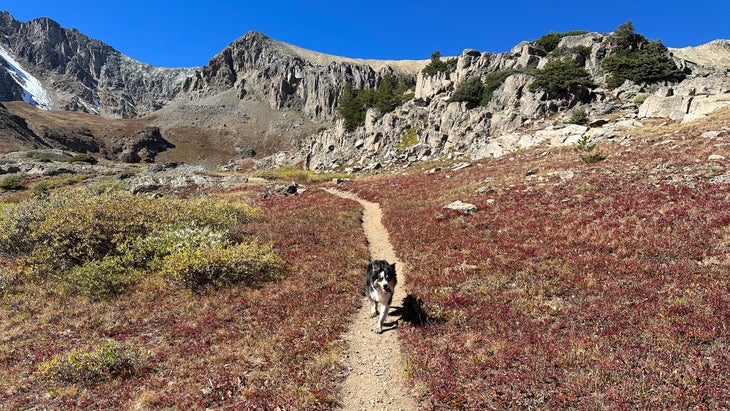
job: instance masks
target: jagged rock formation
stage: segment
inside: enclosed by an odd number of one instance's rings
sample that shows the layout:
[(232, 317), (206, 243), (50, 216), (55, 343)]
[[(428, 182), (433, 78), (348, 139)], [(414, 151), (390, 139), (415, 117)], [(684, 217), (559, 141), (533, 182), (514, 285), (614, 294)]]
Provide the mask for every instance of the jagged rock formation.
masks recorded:
[(256, 99), (267, 102), (275, 109), (291, 109), (301, 111), (311, 119), (319, 121), (333, 120), (336, 116), (336, 103), (344, 84), (349, 83), (358, 88), (374, 88), (385, 73), (399, 73), (403, 75), (414, 75), (426, 63), (407, 61), (403, 62), (371, 61), (341, 58), (309, 51), (274, 40), (253, 30), (232, 43), (212, 59), (207, 66), (197, 71), (185, 82), (184, 91), (193, 99), (213, 95), (234, 88), (239, 99)]
[[(702, 77), (691, 77), (680, 84), (637, 85), (629, 82), (613, 90), (606, 88), (606, 75), (600, 64), (612, 49), (607, 34), (590, 33), (581, 35), (564, 37), (558, 46), (559, 53), (546, 53), (529, 42), (523, 42), (507, 53), (495, 54), (466, 49), (459, 58), (455, 70), (430, 76), (419, 74), (413, 100), (384, 115), (369, 110), (364, 127), (348, 134), (341, 125), (308, 138), (293, 149), (262, 160), (259, 166), (270, 167), (283, 163), (302, 164), (311, 169), (318, 170), (348, 166), (352, 168), (378, 168), (383, 163), (406, 163), (441, 156), (480, 158), (488, 156), (498, 157), (522, 148), (546, 142), (553, 145), (573, 144), (586, 134), (594, 139), (625, 137), (625, 129), (640, 125), (636, 118), (661, 117), (676, 119), (704, 114), (730, 101), (727, 71), (701, 65), (674, 57), (675, 64), (687, 72), (697, 73)], [(567, 99), (551, 99), (543, 90), (530, 91), (528, 86), (534, 80), (528, 69), (543, 69), (551, 60), (570, 57), (586, 69), (598, 87), (591, 90), (585, 89)], [(468, 103), (450, 101), (456, 86), (467, 79), (484, 77), (501, 70), (513, 70), (493, 93), (493, 97), (486, 106), (474, 107)], [(577, 106), (587, 111), (592, 127), (563, 124)], [(418, 142), (404, 147), (408, 134), (415, 134)], [(610, 113), (614, 121), (607, 120)]]
[[(130, 58), (100, 41), (91, 39), (75, 30), (62, 28), (57, 22), (47, 18), (40, 18), (25, 22), (19, 22), (6, 12), (0, 12), (0, 47), (40, 81), (52, 101), (52, 108), (56, 109), (89, 112), (111, 118), (133, 118), (158, 110), (175, 98), (192, 69), (179, 69), (157, 68)], [(0, 87), (3, 91), (2, 100), (19, 100), (27, 91), (7, 74), (10, 63), (5, 59), (0, 59), (0, 66), (4, 66), (5, 70), (0, 70)]]
[[(716, 41), (700, 47), (672, 50), (676, 66), (692, 76), (680, 84), (667, 83), (649, 86), (629, 82), (610, 90), (601, 64), (613, 47), (606, 34), (594, 33), (562, 37), (556, 52), (547, 53), (533, 42), (522, 42), (506, 53), (496, 54), (465, 49), (452, 70), (428, 76), (419, 73), (428, 61), (374, 61), (343, 58), (305, 50), (252, 31), (230, 44), (200, 69), (159, 69), (126, 57), (111, 47), (42, 17), (22, 24), (3, 11), (0, 16), (0, 100), (23, 100), (42, 107), (93, 113), (108, 118), (136, 118), (140, 122), (117, 127), (112, 124), (85, 127), (35, 116), (16, 107), (9, 111), (20, 118), (0, 114), (6, 137), (0, 139), (0, 147), (56, 147), (88, 152), (123, 161), (182, 161), (214, 166), (274, 154), (257, 162), (262, 167), (291, 163), (317, 170), (342, 166), (375, 168), (381, 163), (418, 161), (439, 156), (479, 158), (504, 155), (521, 148), (547, 141), (551, 144), (571, 144), (587, 134), (595, 139), (624, 137), (623, 128), (637, 126), (637, 119), (657, 117), (688, 120), (730, 103), (727, 64), (730, 59), (730, 41)], [(341, 91), (347, 82), (358, 88), (375, 88), (386, 73), (417, 77), (414, 98), (388, 114), (368, 110), (364, 126), (352, 132), (345, 131), (336, 108)], [(530, 90), (536, 71), (561, 58), (571, 59), (587, 71), (596, 87), (584, 87), (559, 100), (541, 90)], [(451, 101), (458, 86), (471, 79), (483, 80), (498, 72), (504, 73), (487, 104), (475, 107), (473, 102)], [(585, 126), (563, 124), (577, 107), (586, 110), (590, 122)], [(2, 142), (12, 137), (12, 145)]]
[(687, 122), (706, 115), (715, 110), (730, 104), (730, 75), (726, 72), (716, 72), (709, 75), (688, 79), (677, 85), (668, 85), (661, 87), (655, 92), (647, 97), (639, 109), (639, 118), (645, 118), (651, 117), (666, 118)]

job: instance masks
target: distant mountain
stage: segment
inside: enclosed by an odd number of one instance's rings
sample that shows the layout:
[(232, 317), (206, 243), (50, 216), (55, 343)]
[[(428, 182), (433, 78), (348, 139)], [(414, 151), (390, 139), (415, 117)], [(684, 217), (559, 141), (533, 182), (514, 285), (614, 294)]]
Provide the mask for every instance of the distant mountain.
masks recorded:
[[(724, 104), (725, 94), (730, 92), (728, 73), (730, 49), (726, 40), (692, 48), (662, 50), (688, 78), (679, 85), (673, 77), (649, 84), (634, 84), (630, 81), (618, 88), (607, 88), (608, 75), (601, 64), (614, 48), (607, 33), (564, 34), (552, 51), (535, 42), (523, 42), (509, 52), (497, 54), (468, 49), (435, 73), (421, 73), (429, 61), (386, 61), (349, 59), (310, 51), (271, 39), (262, 33), (250, 32), (231, 43), (201, 68), (159, 68), (131, 59), (109, 46), (44, 17), (21, 23), (6, 12), (0, 12), (0, 100), (9, 102), (0, 112), (0, 150), (47, 147), (78, 150), (121, 161), (181, 161), (209, 166), (250, 164), (252, 158), (262, 167), (291, 163), (317, 169), (344, 167), (368, 167), (383, 163), (407, 163), (439, 156), (497, 156), (548, 139), (570, 144), (576, 135), (556, 137), (551, 128), (561, 129), (575, 108), (584, 110), (594, 127), (584, 127), (579, 134), (601, 138), (618, 133), (599, 129), (594, 125), (617, 118), (664, 117), (677, 120), (688, 114), (699, 115)], [(352, 132), (344, 129), (337, 107), (346, 83), (356, 90), (375, 89), (389, 73), (412, 80), (417, 85), (407, 93), (407, 102), (388, 114), (369, 107), (363, 125)], [(587, 73), (586, 84), (560, 97), (534, 86), (536, 76), (544, 69), (568, 60)], [(469, 94), (489, 88), (490, 99), (479, 102)], [(42, 115), (18, 102), (24, 102), (48, 112)]]
[(44, 108), (89, 112), (111, 118), (119, 117), (126, 118), (138, 117), (156, 110), (169, 103), (179, 92), (184, 81), (193, 69), (178, 69), (156, 68), (128, 57), (100, 41), (91, 39), (74, 29), (65, 29), (51, 19), (40, 18), (25, 22), (19, 22), (6, 12), (0, 12), (0, 63), (6, 69), (0, 76), (3, 100), (22, 99)]
[(702, 66), (721, 70), (730, 68), (730, 40), (723, 40), (721, 39), (712, 41), (708, 43), (694, 47), (676, 48), (669, 48), (676, 57), (698, 64)]
[[(129, 58), (108, 45), (85, 36), (74, 29), (66, 29), (47, 17), (19, 23), (8, 12), (0, 12), (0, 76), (0, 101), (23, 101), (45, 109), (85, 112), (107, 118), (141, 118), (161, 130), (163, 136), (178, 148), (163, 154), (163, 160), (186, 161), (214, 165), (238, 158), (270, 154), (283, 149), (335, 119), (337, 99), (344, 84), (350, 82), (361, 87), (374, 87), (385, 72), (413, 76), (426, 63), (416, 61), (390, 62), (347, 59), (313, 52), (273, 40), (260, 33), (251, 32), (232, 43), (211, 59), (206, 67), (183, 69), (158, 68)], [(198, 141), (203, 141), (208, 150), (200, 150)], [(40, 126), (54, 128), (53, 124)]]

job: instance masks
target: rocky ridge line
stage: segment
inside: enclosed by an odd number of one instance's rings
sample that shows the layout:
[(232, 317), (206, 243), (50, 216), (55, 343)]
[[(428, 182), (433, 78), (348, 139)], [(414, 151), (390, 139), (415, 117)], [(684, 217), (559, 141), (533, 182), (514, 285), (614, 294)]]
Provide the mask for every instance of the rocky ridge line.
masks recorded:
[[(638, 85), (628, 82), (613, 91), (605, 87), (606, 76), (600, 64), (610, 50), (607, 34), (590, 33), (582, 35), (564, 37), (557, 48), (564, 50), (589, 50), (586, 54), (572, 55), (588, 72), (599, 87), (566, 101), (550, 100), (544, 91), (528, 91), (533, 76), (524, 73), (524, 69), (542, 69), (549, 61), (559, 58), (546, 53), (529, 42), (523, 42), (509, 52), (497, 54), (466, 49), (458, 59), (456, 70), (430, 76), (418, 75), (414, 98), (391, 113), (382, 115), (373, 109), (368, 111), (364, 126), (352, 132), (345, 131), (341, 123), (330, 129), (311, 136), (289, 151), (280, 152), (259, 162), (261, 167), (275, 167), (282, 164), (302, 164), (311, 170), (348, 169), (372, 169), (391, 164), (405, 164), (440, 157), (480, 159), (486, 157), (499, 157), (520, 149), (544, 143), (555, 146), (572, 145), (585, 135), (594, 140), (628, 138), (631, 129), (642, 126), (641, 119), (657, 117), (688, 121), (707, 114), (730, 103), (730, 74), (727, 69), (703, 65), (674, 57), (675, 64), (692, 75), (679, 84)], [(484, 79), (487, 74), (506, 69), (516, 69), (495, 92), (490, 102), (485, 107), (472, 107), (467, 102), (449, 102), (456, 85), (465, 79), (477, 77)], [(565, 124), (575, 108), (584, 108), (590, 121), (585, 125)], [(405, 134), (416, 133), (418, 143), (401, 148)]]

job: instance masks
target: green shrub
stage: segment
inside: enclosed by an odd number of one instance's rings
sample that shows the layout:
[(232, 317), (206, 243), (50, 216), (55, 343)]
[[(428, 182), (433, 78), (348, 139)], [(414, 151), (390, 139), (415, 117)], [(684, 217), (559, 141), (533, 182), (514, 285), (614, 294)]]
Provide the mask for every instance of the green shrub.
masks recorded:
[(477, 105), (486, 106), (491, 100), (495, 91), (504, 84), (505, 80), (510, 76), (519, 71), (512, 69), (505, 69), (488, 73), (485, 77), (484, 82), (477, 78), (468, 79), (461, 82), (457, 85), (449, 101), (450, 102), (468, 102), (472, 107)]
[(449, 102), (466, 102), (474, 106), (478, 105), (482, 100), (483, 96), (484, 86), (480, 78), (473, 78), (467, 79), (457, 84)]
[[(0, 217), (0, 256), (20, 259), (27, 274), (43, 278), (49, 277), (69, 283), (73, 289), (93, 298), (101, 298), (119, 293), (137, 278), (136, 272), (123, 270), (125, 265), (139, 269), (148, 269), (150, 263), (163, 257), (182, 240), (193, 246), (213, 242), (211, 238), (219, 238), (231, 228), (249, 221), (257, 214), (255, 209), (243, 203), (217, 199), (200, 198), (192, 200), (158, 199), (134, 196), (126, 192), (111, 192), (97, 195), (85, 190), (60, 193), (4, 207)], [(149, 251), (156, 246), (159, 251)], [(190, 238), (182, 238), (190, 233)]]
[[(185, 200), (178, 199), (158, 201), (158, 206), (154, 213), (161, 221), (166, 222), (165, 228), (174, 225), (189, 223), (200, 226), (207, 226), (214, 229), (223, 230), (238, 224), (244, 224), (251, 221), (257, 217), (258, 213), (257, 209), (243, 202), (220, 199), (202, 197), (197, 199)], [(167, 213), (159, 216), (158, 212)]]
[(149, 236), (136, 238), (133, 242), (124, 245), (119, 249), (124, 251), (124, 259), (132, 266), (141, 268), (148, 267), (155, 269), (161, 268), (161, 261), (170, 254), (192, 248), (202, 248), (228, 245), (227, 232), (220, 230), (215, 230), (207, 226), (200, 227), (193, 225), (172, 226), (171, 228)]
[(573, 59), (567, 58), (549, 61), (545, 66), (544, 69), (535, 71), (535, 78), (528, 88), (531, 92), (541, 89), (548, 93), (551, 98), (565, 98), (572, 94), (578, 93), (581, 88), (590, 87), (594, 87), (590, 75), (584, 68), (579, 66)]
[(14, 176), (6, 177), (0, 182), (0, 189), (11, 191), (12, 190), (22, 190), (24, 187), (19, 178)]
[(574, 151), (580, 155), (581, 161), (587, 164), (594, 163), (604, 160), (608, 157), (601, 151), (596, 149), (596, 144), (590, 141), (590, 136), (584, 135), (576, 144)]
[(430, 58), (430, 62), (422, 69), (422, 73), (427, 76), (432, 76), (437, 74), (441, 72), (446, 72), (451, 71), (455, 69), (457, 63), (457, 59), (453, 58), (449, 59), (446, 61), (441, 60), (441, 56), (440, 51), (437, 50), (432, 53)]
[(161, 272), (165, 277), (182, 286), (197, 292), (209, 287), (218, 288), (225, 286), (244, 282), (250, 284), (254, 284), (264, 281), (275, 279), (283, 266), (283, 262), (273, 250), (256, 242), (239, 244), (234, 246), (215, 246), (199, 248), (187, 248), (171, 254), (164, 258)]
[(70, 382), (79, 382), (94, 384), (114, 379), (130, 377), (135, 373), (137, 358), (129, 349), (125, 349), (121, 344), (113, 340), (109, 340), (93, 351), (85, 352), (74, 348), (68, 355), (58, 355), (47, 361), (41, 363), (35, 373), (47, 381)]
[(505, 80), (510, 76), (516, 73), (517, 71), (513, 69), (505, 69), (488, 73), (485, 78), (484, 85), (481, 98), (480, 103), (483, 106), (487, 105), (492, 98), (495, 91), (504, 84)]
[(376, 89), (357, 89), (347, 82), (338, 100), (337, 112), (345, 119), (344, 126), (347, 131), (353, 131), (358, 127), (364, 124), (367, 109), (372, 108), (376, 108), (382, 113), (390, 112), (407, 100), (413, 97), (405, 94), (408, 89), (414, 85), (412, 79), (401, 77), (388, 73), (383, 76)]
[(572, 124), (578, 124), (582, 125), (588, 123), (588, 114), (586, 110), (582, 107), (577, 107), (579, 108), (574, 109), (570, 117), (567, 121), (567, 123)]
[(361, 94), (361, 90), (354, 88), (350, 83), (346, 83), (338, 100), (337, 110), (344, 120), (344, 128), (348, 131), (353, 131), (358, 127), (364, 124), (367, 105), (363, 104)]
[(293, 181), (303, 183), (318, 183), (328, 181), (330, 181), (335, 178), (351, 178), (352, 174), (331, 172), (318, 173), (292, 165), (285, 165), (275, 169), (260, 169), (255, 171), (251, 176), (273, 180)]
[(587, 34), (587, 31), (570, 31), (562, 33), (554, 32), (546, 34), (531, 43), (548, 53), (556, 49), (562, 38), (568, 36), (573, 36)]
[(609, 38), (610, 43), (614, 46), (611, 52), (601, 63), (601, 67), (608, 72), (607, 85), (610, 88), (620, 87), (627, 79), (637, 84), (647, 83), (649, 84), (664, 81), (681, 81), (685, 76), (668, 56), (668, 49), (659, 41), (649, 41), (644, 36), (634, 33), (633, 26), (630, 21), (616, 29)]
[(91, 164), (97, 164), (98, 160), (94, 157), (88, 154), (76, 154), (69, 159), (69, 162), (72, 163), (79, 162)]
[(122, 293), (139, 279), (141, 275), (139, 271), (130, 266), (129, 262), (120, 257), (114, 256), (87, 262), (80, 266), (74, 267), (65, 278), (74, 290), (92, 300), (101, 300), (116, 296)]

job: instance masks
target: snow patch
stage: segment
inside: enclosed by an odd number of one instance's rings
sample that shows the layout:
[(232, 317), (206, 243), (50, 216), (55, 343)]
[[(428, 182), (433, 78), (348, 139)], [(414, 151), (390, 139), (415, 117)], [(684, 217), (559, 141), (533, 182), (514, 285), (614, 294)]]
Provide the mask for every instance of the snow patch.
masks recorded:
[(22, 87), (24, 91), (23, 95), (23, 99), (26, 103), (31, 104), (45, 110), (50, 110), (53, 106), (53, 101), (48, 91), (43, 86), (41, 82), (23, 68), (5, 47), (0, 46), (0, 58), (5, 60), (5, 68), (18, 85)]

